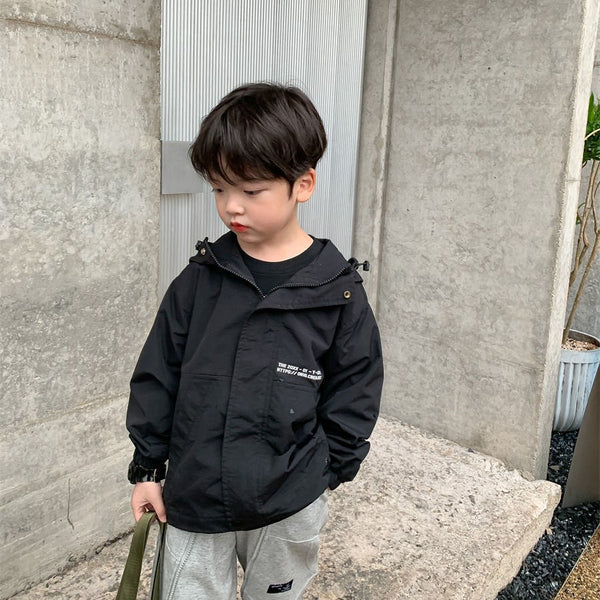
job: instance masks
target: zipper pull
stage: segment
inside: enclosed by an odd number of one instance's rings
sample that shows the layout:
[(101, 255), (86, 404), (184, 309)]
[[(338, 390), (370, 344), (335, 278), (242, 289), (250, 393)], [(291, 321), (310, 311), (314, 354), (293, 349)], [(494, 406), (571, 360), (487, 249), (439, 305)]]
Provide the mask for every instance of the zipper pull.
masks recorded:
[(364, 272), (365, 271), (369, 271), (370, 269), (370, 265), (369, 261), (365, 261), (361, 263), (359, 263), (357, 259), (353, 257), (351, 257), (348, 261), (353, 269), (358, 270), (361, 266)]

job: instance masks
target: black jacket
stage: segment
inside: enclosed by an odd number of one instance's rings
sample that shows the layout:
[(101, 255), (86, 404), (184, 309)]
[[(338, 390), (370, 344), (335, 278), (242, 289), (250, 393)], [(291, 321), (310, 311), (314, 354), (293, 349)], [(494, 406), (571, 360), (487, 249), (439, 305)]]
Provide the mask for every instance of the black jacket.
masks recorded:
[(316, 260), (283, 285), (264, 296), (255, 285), (239, 251), (234, 234), (228, 233), (211, 245), (206, 240), (198, 245), (199, 252), (168, 288), (132, 377), (127, 426), (135, 446), (134, 461), (150, 469), (170, 461), (164, 491), (169, 523), (188, 531), (217, 532), (258, 528), (293, 514), (315, 500), (326, 488), (353, 479), (369, 449), (368, 439), (378, 415), (383, 373), (379, 333), (358, 273), (327, 240)]

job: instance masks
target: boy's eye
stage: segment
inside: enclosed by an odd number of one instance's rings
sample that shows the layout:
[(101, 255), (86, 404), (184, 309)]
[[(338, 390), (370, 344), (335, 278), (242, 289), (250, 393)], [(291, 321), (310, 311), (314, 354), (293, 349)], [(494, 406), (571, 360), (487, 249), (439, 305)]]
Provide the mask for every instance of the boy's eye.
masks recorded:
[(216, 194), (217, 193), (221, 193), (223, 190), (220, 188), (212, 188), (212, 192)]
[(260, 193), (263, 190), (257, 189), (259, 190), (245, 190), (245, 194), (250, 196), (254, 196)]

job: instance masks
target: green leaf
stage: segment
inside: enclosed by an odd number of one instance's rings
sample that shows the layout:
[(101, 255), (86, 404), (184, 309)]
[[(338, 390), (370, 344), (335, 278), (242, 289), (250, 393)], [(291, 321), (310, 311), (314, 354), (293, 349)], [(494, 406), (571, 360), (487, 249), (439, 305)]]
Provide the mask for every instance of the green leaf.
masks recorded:
[(600, 130), (600, 115), (600, 102), (597, 103), (594, 94), (592, 93), (589, 100), (586, 128), (586, 138), (584, 144), (584, 148), (582, 160), (583, 165), (590, 160), (600, 160)]

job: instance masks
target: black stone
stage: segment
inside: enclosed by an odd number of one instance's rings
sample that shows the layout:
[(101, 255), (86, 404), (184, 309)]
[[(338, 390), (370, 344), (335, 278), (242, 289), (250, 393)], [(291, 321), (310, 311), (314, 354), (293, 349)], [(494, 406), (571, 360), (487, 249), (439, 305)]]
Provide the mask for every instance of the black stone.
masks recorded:
[[(499, 593), (496, 600), (553, 600), (583, 551), (592, 535), (600, 522), (600, 501), (567, 508), (558, 507), (555, 511), (549, 530), (539, 541), (524, 561), (519, 572), (510, 584)], [(564, 492), (578, 432), (553, 432), (550, 451), (547, 479), (560, 485)]]

